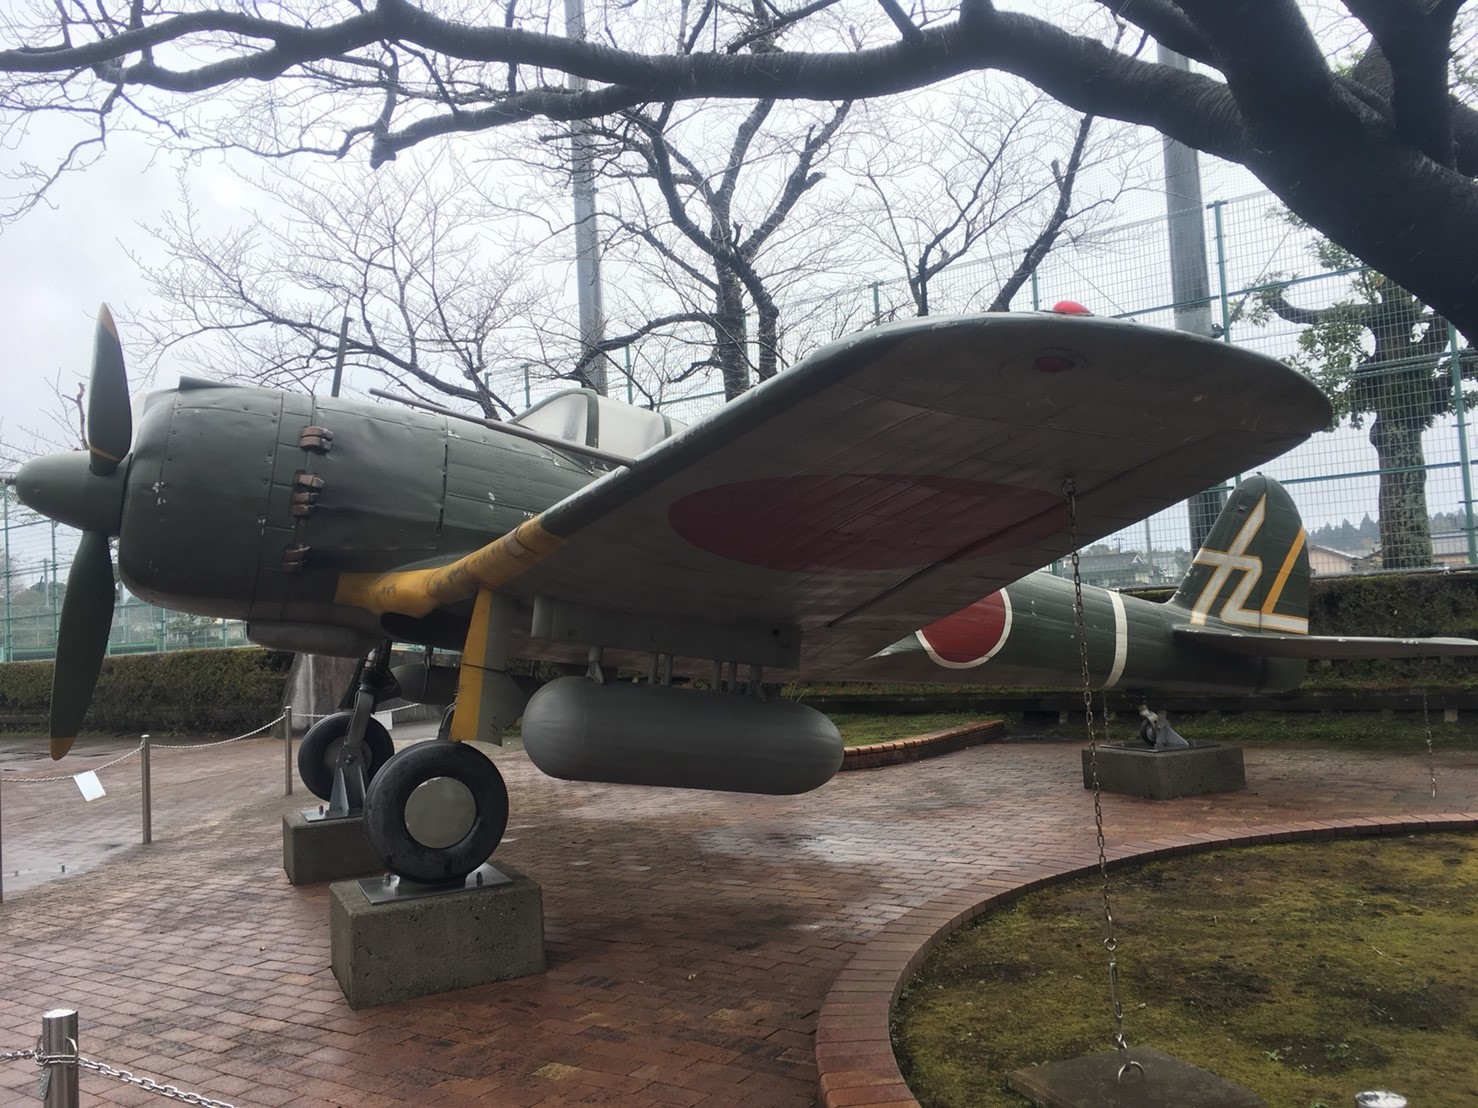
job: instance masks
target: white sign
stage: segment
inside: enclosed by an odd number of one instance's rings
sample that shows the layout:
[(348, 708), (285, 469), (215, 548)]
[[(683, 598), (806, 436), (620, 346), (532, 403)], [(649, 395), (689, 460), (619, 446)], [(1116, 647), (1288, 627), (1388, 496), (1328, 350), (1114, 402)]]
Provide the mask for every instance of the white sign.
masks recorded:
[(91, 801), (104, 796), (105, 791), (95, 771), (87, 771), (73, 776), (85, 801)]

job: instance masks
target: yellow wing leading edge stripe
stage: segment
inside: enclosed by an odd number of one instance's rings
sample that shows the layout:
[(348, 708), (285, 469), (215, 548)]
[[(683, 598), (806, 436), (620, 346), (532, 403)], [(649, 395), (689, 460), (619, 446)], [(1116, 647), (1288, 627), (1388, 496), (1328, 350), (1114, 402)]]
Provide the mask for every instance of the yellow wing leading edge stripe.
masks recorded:
[(335, 593), (335, 603), (359, 607), (379, 615), (393, 613), (422, 618), (439, 607), (474, 597), (480, 589), (492, 589), (513, 579), (563, 545), (566, 540), (546, 530), (537, 516), (480, 548), (447, 565), (431, 569), (394, 571), (380, 574), (347, 573), (340, 576)]

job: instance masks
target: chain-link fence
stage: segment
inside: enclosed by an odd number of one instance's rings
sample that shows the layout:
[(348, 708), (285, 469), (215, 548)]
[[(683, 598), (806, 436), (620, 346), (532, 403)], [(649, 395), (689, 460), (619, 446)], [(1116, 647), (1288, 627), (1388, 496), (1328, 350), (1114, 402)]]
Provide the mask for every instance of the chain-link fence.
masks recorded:
[[(53, 657), (71, 559), (75, 548), (77, 531), (40, 517), (19, 504), (12, 488), (0, 484), (0, 605), (0, 661), (46, 660)], [(120, 589), (107, 648), (109, 654), (148, 653), (175, 650), (241, 646), (248, 642), (244, 622), (195, 616), (154, 606)]]

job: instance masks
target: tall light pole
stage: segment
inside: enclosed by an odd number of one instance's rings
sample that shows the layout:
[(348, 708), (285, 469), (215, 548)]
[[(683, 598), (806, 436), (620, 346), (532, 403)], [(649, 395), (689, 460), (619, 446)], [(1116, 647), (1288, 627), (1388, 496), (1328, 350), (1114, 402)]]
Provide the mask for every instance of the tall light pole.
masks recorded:
[[(573, 190), (576, 250), (576, 269), (580, 330), (581, 357), (587, 360), (586, 376), (592, 387), (603, 396), (608, 391), (605, 355), (592, 355), (604, 337), (599, 245), (594, 180), (594, 142), (588, 122), (578, 119), (571, 126)], [(584, 0), (565, 0), (566, 33), (569, 38), (583, 41), (585, 37)], [(570, 86), (574, 92), (584, 91), (588, 85), (585, 78), (571, 75)]]
[[(1202, 199), (1197, 151), (1166, 136), (1163, 140), (1163, 156), (1170, 253), (1171, 284), (1176, 329), (1209, 337), (1213, 334)], [(1226, 487), (1217, 486), (1192, 496), (1187, 500), (1191, 550), (1199, 550), (1226, 501)], [(1189, 71), (1189, 59), (1158, 44), (1158, 62), (1172, 68)]]

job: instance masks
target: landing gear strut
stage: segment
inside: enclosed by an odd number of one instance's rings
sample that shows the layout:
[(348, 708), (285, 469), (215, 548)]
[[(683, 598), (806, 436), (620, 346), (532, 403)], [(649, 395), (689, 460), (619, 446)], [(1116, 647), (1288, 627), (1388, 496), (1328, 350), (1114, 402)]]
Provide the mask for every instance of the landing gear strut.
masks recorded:
[(396, 695), (398, 689), (388, 667), (390, 648), (385, 642), (375, 652), (368, 664), (362, 666), (352, 711), (334, 713), (319, 721), (305, 735), (298, 752), (298, 766), (300, 777), (311, 792), (329, 802), (327, 816), (336, 817), (358, 814), (362, 807), (366, 786), (393, 755), (393, 744), (388, 731), (372, 717), (376, 704)]
[(1139, 730), (1141, 740), (1154, 751), (1161, 751), (1189, 748), (1189, 742), (1170, 727), (1168, 720), (1149, 709), (1147, 705), (1141, 704), (1139, 712), (1143, 720)]

